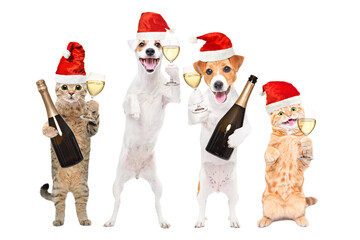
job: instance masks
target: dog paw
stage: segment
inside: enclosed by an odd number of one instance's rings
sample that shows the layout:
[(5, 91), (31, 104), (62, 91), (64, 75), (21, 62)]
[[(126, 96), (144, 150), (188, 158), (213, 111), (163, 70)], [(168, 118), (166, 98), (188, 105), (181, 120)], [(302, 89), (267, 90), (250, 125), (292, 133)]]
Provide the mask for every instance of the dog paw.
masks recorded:
[(56, 128), (49, 126), (44, 126), (42, 130), (44, 135), (47, 137), (52, 138), (57, 136), (58, 134), (58, 132)]
[(171, 226), (168, 222), (164, 221), (159, 223), (161, 228), (167, 229), (171, 227)]
[(175, 80), (177, 80), (179, 77), (179, 69), (177, 65), (175, 64), (170, 64), (165, 67), (165, 72)]
[(228, 146), (231, 148), (235, 148), (239, 146), (244, 140), (246, 136), (246, 134), (243, 134), (242, 128), (238, 128), (240, 129), (236, 129), (233, 134), (231, 134), (228, 138)]
[(198, 220), (196, 224), (195, 223), (195, 228), (201, 228), (205, 227), (205, 219), (201, 220)]
[(309, 226), (309, 223), (305, 216), (301, 217), (300, 217), (296, 219), (295, 218), (295, 222), (298, 223), (296, 224), (302, 227), (306, 227)]
[(107, 227), (113, 227), (115, 225), (115, 221), (110, 220), (108, 221), (102, 226)]
[(53, 226), (62, 226), (64, 224), (64, 220), (56, 219), (58, 220), (54, 220), (53, 222)]
[(139, 120), (140, 118), (140, 113), (134, 113), (129, 115), (135, 120)]
[(88, 219), (84, 219), (86, 220), (81, 220), (80, 223), (80, 225), (85, 226), (90, 226), (91, 225), (91, 221)]
[(235, 220), (230, 220), (230, 227), (235, 228), (240, 228), (240, 225), (237, 219), (233, 219)]
[(259, 226), (257, 227), (263, 228), (269, 226), (272, 222), (272, 220), (266, 217), (263, 217), (263, 218), (259, 220), (257, 224)]

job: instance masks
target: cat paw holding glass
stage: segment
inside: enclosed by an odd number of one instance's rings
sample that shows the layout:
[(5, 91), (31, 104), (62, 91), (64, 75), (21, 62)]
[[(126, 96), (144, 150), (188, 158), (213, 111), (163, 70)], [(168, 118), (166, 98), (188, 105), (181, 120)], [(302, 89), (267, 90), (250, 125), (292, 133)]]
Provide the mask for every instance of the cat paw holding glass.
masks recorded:
[(80, 116), (81, 118), (89, 121), (92, 122), (96, 121), (97, 111), (98, 113), (99, 104), (95, 101), (93, 100), (95, 96), (96, 96), (103, 90), (105, 83), (105, 75), (97, 73), (90, 73), (87, 80), (87, 89), (89, 93), (91, 96), (91, 101), (87, 102), (87, 108), (88, 112), (86, 115), (82, 115)]

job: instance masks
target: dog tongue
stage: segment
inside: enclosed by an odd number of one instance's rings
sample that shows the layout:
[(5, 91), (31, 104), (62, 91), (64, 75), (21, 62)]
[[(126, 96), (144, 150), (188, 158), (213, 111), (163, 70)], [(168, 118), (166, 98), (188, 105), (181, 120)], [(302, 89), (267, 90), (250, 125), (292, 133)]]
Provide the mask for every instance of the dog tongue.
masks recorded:
[(156, 60), (151, 58), (147, 58), (149, 59), (144, 59), (144, 62), (143, 62), (147, 70), (153, 70), (155, 68), (156, 64)]
[(216, 92), (215, 97), (216, 99), (219, 103), (223, 103), (226, 99), (226, 93), (224, 92)]

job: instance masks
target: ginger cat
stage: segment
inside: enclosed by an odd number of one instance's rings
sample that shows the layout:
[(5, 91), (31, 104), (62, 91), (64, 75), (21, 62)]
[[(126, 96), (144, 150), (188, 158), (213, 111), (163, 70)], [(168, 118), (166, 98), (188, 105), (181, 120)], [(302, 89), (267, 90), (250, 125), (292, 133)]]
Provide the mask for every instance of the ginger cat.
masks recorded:
[[(64, 224), (65, 212), (65, 202), (68, 192), (72, 192), (75, 199), (76, 210), (79, 222), (82, 226), (88, 226), (92, 224), (88, 218), (86, 209), (89, 193), (88, 183), (87, 185), (90, 151), (90, 138), (97, 133), (99, 125), (99, 114), (98, 110), (99, 106), (96, 101), (85, 102), (85, 98), (87, 91), (86, 83), (76, 84), (66, 84), (56, 83), (56, 91), (57, 99), (55, 105), (56, 109), (62, 116), (74, 133), (84, 158), (79, 164), (68, 168), (61, 168), (55, 153), (51, 147), (52, 171), (52, 176), (53, 182), (52, 193), (48, 193), (49, 184), (45, 184), (41, 187), (40, 194), (46, 199), (54, 202), (56, 210), (56, 215), (52, 225), (56, 226), (60, 226)], [(56, 129), (45, 123), (43, 130), (43, 134), (50, 138), (54, 137), (59, 133)], [(81, 118), (80, 115), (85, 115), (85, 118)]]
[(267, 148), (265, 153), (266, 171), (266, 188), (263, 194), (262, 200), (263, 206), (263, 218), (259, 220), (258, 227), (268, 227), (273, 221), (285, 219), (290, 219), (295, 221), (299, 226), (306, 227), (309, 223), (305, 216), (305, 208), (316, 203), (317, 199), (310, 197), (305, 197), (302, 188), (304, 181), (304, 171), (309, 167), (310, 161), (296, 159), (298, 156), (303, 155), (306, 157), (312, 157), (313, 153), (312, 142), (310, 138), (304, 136), (299, 129), (297, 125), (297, 119), (304, 116), (304, 110), (301, 105), (291, 105), (272, 112), (270, 118), (273, 131)]

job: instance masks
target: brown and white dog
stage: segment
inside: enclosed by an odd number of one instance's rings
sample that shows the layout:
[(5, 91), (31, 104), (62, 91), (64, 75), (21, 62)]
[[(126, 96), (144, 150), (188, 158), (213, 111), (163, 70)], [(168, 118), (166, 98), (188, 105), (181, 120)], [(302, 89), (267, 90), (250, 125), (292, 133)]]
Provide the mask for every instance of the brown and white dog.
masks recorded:
[[(196, 91), (190, 96), (188, 108), (189, 125), (202, 123), (201, 138), (201, 165), (198, 196), (199, 210), (199, 214), (195, 228), (204, 227), (205, 219), (205, 211), (207, 198), (211, 193), (218, 192), (222, 192), (226, 194), (229, 200), (229, 214), (230, 226), (236, 228), (240, 226), (235, 212), (236, 204), (238, 200), (236, 167), (237, 157), (237, 147), (249, 134), (251, 129), (248, 121), (245, 115), (243, 128), (238, 129), (229, 137), (228, 144), (235, 149), (231, 157), (228, 161), (223, 160), (207, 152), (205, 148), (210, 138), (217, 123), (223, 116), (233, 105), (238, 97), (237, 91), (232, 87), (236, 79), (236, 74), (243, 62), (244, 57), (237, 55), (221, 61), (207, 62), (198, 61), (193, 64), (195, 70), (203, 76), (208, 88), (203, 97), (200, 91)], [(191, 113), (198, 104), (207, 107), (208, 111), (200, 113)]]
[[(167, 86), (163, 85), (169, 80), (161, 73), (162, 47), (160, 40), (131, 40), (128, 42), (131, 49), (135, 54), (138, 66), (138, 72), (131, 84), (129, 88), (123, 104), (124, 111), (126, 116), (126, 122), (122, 148), (113, 189), (115, 200), (113, 213), (109, 221), (103, 225), (107, 227), (114, 226), (120, 204), (120, 195), (126, 182), (133, 178), (142, 178), (148, 181), (155, 195), (155, 206), (157, 213), (159, 223), (162, 228), (169, 228), (170, 224), (163, 217), (160, 204), (160, 199), (162, 192), (162, 187), (156, 172), (156, 168), (154, 150), (158, 134), (163, 124), (165, 112), (165, 106), (171, 102), (180, 103), (180, 86)], [(166, 66), (165, 70), (177, 83), (179, 80), (178, 67), (174, 64)]]

